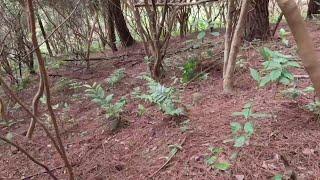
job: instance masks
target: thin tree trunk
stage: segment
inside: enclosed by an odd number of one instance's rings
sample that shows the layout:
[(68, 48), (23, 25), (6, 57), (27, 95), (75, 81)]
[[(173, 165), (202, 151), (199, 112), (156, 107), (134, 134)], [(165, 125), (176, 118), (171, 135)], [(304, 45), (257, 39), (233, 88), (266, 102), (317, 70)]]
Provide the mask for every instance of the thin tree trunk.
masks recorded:
[(226, 72), (229, 56), (231, 43), (232, 37), (232, 29), (233, 17), (232, 15), (235, 9), (235, 0), (229, 0), (228, 3), (228, 7), (226, 23), (225, 43), (224, 54), (224, 62), (223, 75), (224, 77)]
[(132, 36), (131, 35), (129, 30), (126, 24), (126, 22), (121, 8), (121, 4), (120, 0), (110, 0), (111, 10), (112, 8), (111, 12), (112, 12), (115, 24), (118, 34), (123, 46), (127, 47), (132, 46), (135, 42)]
[(241, 10), (238, 22), (232, 39), (229, 56), (228, 57), (227, 67), (226, 67), (223, 85), (224, 91), (228, 93), (233, 91), (233, 78), (236, 61), (236, 59), (242, 39), (243, 35), (243, 31), (245, 23), (245, 19), (248, 11), (248, 8), (249, 0), (243, 0)]
[(116, 43), (115, 26), (113, 19), (115, 18), (113, 16), (111, 2), (108, 0), (106, 0), (106, 17), (106, 26), (107, 34), (109, 45), (113, 52), (117, 51)]
[(312, 82), (315, 89), (316, 95), (319, 96), (320, 94), (320, 58), (316, 51), (310, 35), (307, 30), (305, 23), (300, 13), (300, 11), (295, 1), (289, 0), (276, 0), (285, 17), (295, 39), (298, 47), (298, 52), (302, 60), (304, 66), (311, 79)]
[(47, 39), (47, 37), (42, 21), (40, 16), (39, 13), (36, 13), (36, 14), (38, 21), (39, 26), (42, 34), (45, 41), (46, 47), (48, 51), (50, 57), (54, 56), (53, 55), (50, 45)]
[[(72, 167), (67, 157), (65, 149), (60, 136), (60, 133), (55, 114), (54, 114), (51, 102), (50, 86), (44, 60), (42, 56), (39, 48), (37, 48), (35, 52), (36, 52), (37, 57), (39, 65), (39, 70), (41, 74), (40, 78), (44, 79), (43, 80), (46, 94), (46, 102), (48, 110), (54, 129), (57, 140), (61, 154), (61, 157), (68, 171), (70, 180), (74, 180), (75, 178), (74, 176)], [(34, 13), (33, 2), (32, 0), (27, 0), (28, 5), (29, 17), (30, 28), (32, 33), (32, 39), (33, 47), (37, 47), (39, 46), (38, 41), (36, 36), (35, 15)]]

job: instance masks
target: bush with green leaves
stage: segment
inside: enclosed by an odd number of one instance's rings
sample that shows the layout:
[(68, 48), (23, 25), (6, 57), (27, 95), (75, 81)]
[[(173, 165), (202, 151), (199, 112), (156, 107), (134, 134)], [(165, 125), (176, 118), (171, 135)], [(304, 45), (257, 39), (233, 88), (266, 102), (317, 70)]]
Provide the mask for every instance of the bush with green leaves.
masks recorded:
[(106, 80), (109, 85), (109, 86), (113, 87), (122, 80), (125, 76), (125, 69), (123, 68), (119, 69), (118, 69), (110, 75), (111, 76), (106, 79)]
[(177, 97), (176, 96), (176, 91), (174, 88), (170, 87), (166, 87), (157, 82), (150, 77), (148, 76), (143, 76), (142, 78), (147, 81), (148, 89), (148, 90), (147, 94), (142, 93), (139, 87), (135, 89), (133, 93), (131, 94), (136, 98), (138, 98), (155, 104), (166, 114), (172, 116), (176, 116), (183, 115), (183, 111), (181, 108), (177, 108), (175, 104), (179, 102)]
[(211, 153), (210, 156), (205, 160), (206, 164), (212, 168), (224, 171), (228, 170), (231, 166), (230, 162), (224, 161), (219, 160), (219, 158), (221, 154), (224, 151), (223, 148), (212, 148), (214, 147), (210, 148), (209, 149)]
[(289, 88), (285, 90), (284, 90), (281, 92), (283, 95), (292, 99), (296, 99), (302, 96), (305, 96), (310, 93), (314, 92), (314, 88), (311, 86), (310, 86), (306, 88), (301, 90), (302, 89), (299, 89), (295, 87)]
[(242, 147), (249, 143), (250, 138), (251, 138), (254, 133), (255, 130), (254, 123), (253, 119), (257, 118), (261, 118), (270, 117), (270, 115), (266, 114), (258, 113), (254, 113), (253, 110), (253, 104), (251, 103), (246, 103), (243, 108), (241, 112), (235, 112), (231, 115), (235, 116), (239, 116), (242, 117), (247, 121), (243, 124), (242, 124), (238, 122), (232, 122), (230, 126), (231, 126), (231, 130), (233, 135), (234, 145), (236, 147)]
[(320, 102), (319, 100), (315, 100), (317, 101), (312, 102), (307, 105), (306, 104), (306, 109), (313, 113), (314, 113), (314, 114), (317, 118), (319, 121), (320, 117)]
[(191, 58), (184, 64), (183, 69), (182, 82), (184, 83), (188, 82), (197, 75), (197, 71), (198, 61), (196, 58)]
[(259, 83), (259, 87), (263, 87), (269, 84), (274, 82), (279, 83), (286, 85), (287, 85), (291, 84), (294, 80), (294, 75), (289, 70), (289, 68), (298, 68), (301, 66), (290, 56), (284, 55), (279, 52), (270, 50), (271, 49), (266, 48), (262, 48), (261, 50), (261, 54), (264, 58), (265, 62), (263, 64), (263, 68), (260, 72), (255, 69), (250, 68), (250, 72), (253, 79), (257, 81)]
[(289, 33), (288, 32), (287, 33), (285, 29), (281, 28), (279, 31), (279, 35), (281, 39), (281, 42), (287, 47), (291, 46), (289, 44), (289, 39), (288, 41), (287, 37)]
[(92, 99), (92, 101), (96, 103), (101, 107), (106, 110), (106, 118), (111, 120), (115, 119), (119, 119), (120, 117), (121, 112), (123, 112), (123, 109), (126, 104), (126, 99), (123, 97), (118, 101), (115, 103), (112, 102), (114, 98), (114, 94), (106, 95), (105, 91), (100, 84), (95, 83), (92, 85), (84, 85), (87, 89), (84, 91), (88, 94), (85, 94)]

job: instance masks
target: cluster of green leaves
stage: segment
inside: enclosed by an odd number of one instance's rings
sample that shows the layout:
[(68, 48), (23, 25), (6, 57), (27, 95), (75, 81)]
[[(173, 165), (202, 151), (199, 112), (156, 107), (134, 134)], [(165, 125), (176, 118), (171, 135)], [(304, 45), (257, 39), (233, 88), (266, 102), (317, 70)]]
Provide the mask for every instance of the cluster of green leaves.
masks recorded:
[(55, 91), (63, 91), (67, 89), (76, 90), (80, 89), (82, 87), (82, 83), (72, 79), (66, 78), (65, 79), (64, 77), (60, 79), (57, 83), (54, 88)]
[(287, 40), (287, 37), (289, 33), (288, 32), (287, 33), (285, 29), (281, 28), (279, 31), (280, 39), (281, 37), (281, 42), (287, 47), (291, 46), (289, 44), (289, 40)]
[(258, 113), (254, 113), (253, 110), (253, 104), (251, 103), (246, 103), (242, 109), (242, 111), (240, 112), (235, 112), (231, 115), (235, 116), (239, 116), (242, 117), (247, 121), (243, 124), (242, 124), (238, 122), (232, 122), (231, 125), (231, 130), (234, 137), (233, 139), (234, 141), (234, 146), (237, 147), (242, 147), (247, 144), (248, 144), (250, 139), (254, 133), (255, 129), (254, 127), (254, 123), (252, 120), (252, 119), (257, 118), (270, 117), (270, 115), (266, 114)]
[(118, 102), (114, 103), (112, 103), (114, 96), (113, 94), (107, 95), (106, 95), (105, 91), (100, 84), (95, 83), (92, 85), (84, 85), (87, 89), (84, 91), (88, 94), (85, 94), (92, 99), (92, 101), (96, 103), (100, 106), (106, 110), (106, 115), (107, 119), (116, 119), (120, 118), (120, 115), (122, 111), (123, 113), (123, 109), (126, 104), (126, 100), (123, 96)]
[(188, 82), (197, 75), (196, 69), (197, 69), (198, 64), (198, 60), (195, 58), (191, 58), (184, 64), (183, 69), (182, 82), (184, 83)]
[(312, 102), (307, 105), (306, 106), (307, 110), (308, 110), (316, 115), (319, 120), (320, 116), (320, 101), (316, 100), (317, 101)]
[(134, 92), (132, 93), (134, 97), (156, 104), (165, 114), (172, 116), (178, 116), (183, 114), (183, 110), (181, 108), (177, 108), (175, 104), (179, 102), (176, 96), (176, 91), (174, 88), (170, 87), (166, 87), (155, 81), (150, 77), (148, 76), (143, 76), (143, 77), (147, 82), (148, 88), (148, 92), (147, 94), (143, 94), (140, 89), (139, 87), (135, 88)]
[(231, 164), (225, 161), (223, 161), (219, 160), (219, 158), (221, 154), (224, 151), (223, 148), (212, 148), (214, 147), (210, 148), (209, 149), (211, 153), (211, 155), (206, 160), (206, 164), (212, 168), (213, 168), (224, 171), (228, 170), (231, 166)]
[(106, 80), (111, 87), (113, 87), (122, 80), (125, 76), (125, 69), (123, 68), (119, 69), (118, 69), (110, 75), (111, 76), (106, 79)]
[(283, 91), (282, 92), (283, 95), (288, 97), (292, 99), (296, 99), (300, 97), (309, 94), (307, 93), (311, 93), (314, 92), (314, 88), (311, 86), (310, 86), (306, 88), (301, 90), (301, 89), (296, 88), (294, 87), (287, 89)]
[(288, 85), (294, 81), (294, 76), (289, 70), (289, 68), (299, 68), (300, 66), (291, 56), (287, 56), (280, 53), (276, 51), (273, 51), (267, 48), (262, 48), (261, 50), (261, 54), (264, 58), (265, 62), (263, 64), (263, 70), (260, 72), (254, 69), (250, 68), (250, 71), (252, 78), (258, 82), (260, 87), (263, 87), (273, 82), (282, 83), (280, 84)]
[(30, 76), (25, 76), (27, 77), (22, 78), (20, 82), (14, 86), (14, 89), (17, 91), (21, 91), (28, 87), (28, 86), (31, 82)]

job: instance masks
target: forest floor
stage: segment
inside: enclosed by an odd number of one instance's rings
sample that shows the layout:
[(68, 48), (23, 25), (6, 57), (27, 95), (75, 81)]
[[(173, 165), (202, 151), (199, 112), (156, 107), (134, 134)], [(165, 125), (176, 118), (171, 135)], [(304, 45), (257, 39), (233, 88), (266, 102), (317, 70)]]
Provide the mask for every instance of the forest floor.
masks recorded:
[[(99, 60), (91, 62), (91, 71), (85, 70), (85, 64), (78, 62), (69, 62), (58, 69), (53, 69), (49, 71), (53, 94), (53, 105), (67, 103), (69, 108), (57, 107), (56, 112), (60, 120), (61, 136), (74, 169), (77, 179), (130, 179), (134, 180), (146, 179), (271, 179), (277, 175), (296, 176), (300, 179), (318, 179), (320, 175), (320, 123), (315, 116), (303, 107), (314, 99), (311, 95), (294, 100), (285, 97), (279, 92), (286, 87), (272, 85), (265, 88), (257, 88), (257, 84), (250, 76), (249, 67), (261, 67), (262, 58), (258, 51), (259, 47), (268, 47), (286, 54), (297, 56), (295, 43), (291, 34), (288, 38), (293, 47), (286, 48), (276, 39), (265, 42), (246, 43), (238, 58), (246, 59), (242, 67), (236, 69), (235, 92), (231, 94), (224, 94), (222, 90), (222, 72), (220, 67), (210, 69), (208, 79), (195, 81), (186, 86), (177, 83), (173, 84), (180, 92), (181, 103), (187, 107), (188, 116), (176, 120), (165, 116), (156, 107), (142, 101), (130, 99), (130, 95), (135, 87), (145, 87), (145, 81), (137, 78), (148, 69), (144, 59), (143, 48), (139, 45), (114, 53), (108, 52), (104, 55), (94, 55), (98, 57), (117, 57), (110, 60)], [(16, 123), (9, 127), (0, 126), (2, 133), (14, 132), (14, 140), (30, 151), (38, 159), (47, 164), (61, 180), (68, 176), (58, 155), (39, 127), (31, 140), (27, 140), (24, 136), (28, 127), (29, 120), (19, 107), (15, 106), (10, 109), (10, 115), (14, 116)], [(181, 77), (181, 67), (189, 55), (200, 55), (208, 50), (212, 50), (216, 61), (222, 61), (223, 33), (218, 38), (209, 34), (199, 48), (191, 48), (190, 43), (194, 45), (190, 40), (196, 39), (196, 35), (191, 35), (183, 39), (174, 38), (169, 48), (169, 55), (166, 59), (166, 76), (163, 81), (165, 85), (170, 85), (175, 79)], [(116, 97), (127, 96), (129, 102), (123, 115), (121, 126), (116, 132), (111, 133), (107, 131), (103, 122), (105, 118), (104, 112), (86, 96), (83, 88), (80, 84), (92, 84), (93, 82), (102, 83), (108, 93), (113, 93)], [(0, 179), (50, 179), (39, 166), (34, 164), (14, 148), (6, 145), (0, 145)], [(255, 112), (270, 114), (271, 116), (255, 120), (255, 132), (248, 144), (242, 148), (237, 148), (233, 146), (230, 123), (235, 121), (244, 122), (243, 118), (232, 116), (232, 112), (239, 112), (247, 102), (253, 102)], [(225, 172), (210, 167), (206, 164), (206, 160), (210, 155), (210, 147), (224, 148), (219, 158), (232, 164), (231, 168)], [(126, 77), (115, 88), (109, 88), (105, 80), (117, 68), (126, 68)], [(37, 87), (36, 83), (31, 83), (27, 89), (21, 91), (18, 96), (30, 104)], [(319, 25), (309, 23), (308, 27), (317, 46), (320, 47)], [(169, 145), (181, 145), (182, 149), (178, 151), (168, 164), (162, 168), (170, 151)], [(310, 85), (308, 78), (299, 78), (296, 82), (296, 87), (304, 88)], [(138, 104), (143, 104), (148, 111), (142, 116), (138, 115)], [(294, 70), (296, 75), (306, 75), (304, 69)], [(31, 82), (35, 82), (38, 78), (34, 77)], [(43, 109), (41, 113), (45, 114), (47, 110)], [(49, 122), (45, 117), (43, 122)], [(282, 27), (288, 30), (286, 26)]]

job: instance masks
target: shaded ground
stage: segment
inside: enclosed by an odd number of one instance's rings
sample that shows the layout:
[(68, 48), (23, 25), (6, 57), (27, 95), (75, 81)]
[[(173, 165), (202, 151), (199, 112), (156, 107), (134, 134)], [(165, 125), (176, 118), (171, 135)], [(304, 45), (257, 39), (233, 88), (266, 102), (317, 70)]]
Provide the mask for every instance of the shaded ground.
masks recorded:
[[(263, 89), (257, 89), (255, 82), (251, 79), (247, 67), (260, 67), (262, 59), (256, 50), (257, 44), (246, 45), (239, 57), (246, 58), (248, 62), (243, 69), (238, 69), (236, 76), (236, 91), (231, 95), (222, 94), (222, 78), (220, 68), (215, 68), (209, 72), (209, 79), (201, 81), (197, 80), (184, 88), (178, 84), (174, 85), (180, 90), (182, 102), (187, 108), (189, 114), (187, 118), (177, 121), (169, 119), (160, 113), (155, 106), (131, 99), (125, 111), (121, 129), (114, 133), (109, 133), (103, 125), (104, 113), (85, 96), (83, 88), (70, 89), (70, 78), (74, 82), (92, 83), (97, 82), (102, 83), (109, 93), (114, 93), (118, 98), (125, 95), (129, 98), (134, 87), (144, 86), (145, 82), (137, 78), (141, 73), (146, 71), (147, 67), (143, 60), (143, 52), (142, 47), (136, 46), (116, 54), (96, 55), (106, 57), (122, 55), (120, 59), (97, 61), (92, 62), (92, 71), (86, 71), (83, 64), (72, 62), (57, 70), (50, 70), (54, 104), (62, 102), (69, 104), (70, 110), (63, 113), (63, 108), (59, 107), (56, 111), (62, 122), (62, 136), (76, 175), (80, 179), (148, 179), (152, 174), (154, 179), (243, 179), (271, 179), (277, 174), (294, 174), (301, 179), (317, 179), (320, 175), (320, 146), (320, 125), (314, 115), (303, 109), (304, 105), (311, 101), (312, 97), (302, 98), (296, 101), (291, 100), (275, 92), (285, 88), (281, 86), (277, 90), (274, 85)], [(66, 175), (59, 157), (44, 136), (43, 132), (38, 128), (33, 139), (29, 141), (23, 137), (28, 126), (29, 119), (24, 117), (19, 108), (12, 108), (10, 114), (14, 116), (16, 120), (22, 121), (9, 128), (1, 127), (3, 132), (13, 131), (15, 135), (14, 139), (32, 152), (34, 156), (46, 163), (60, 179), (64, 179)], [(172, 83), (175, 77), (181, 77), (181, 65), (189, 55), (199, 55), (208, 48), (213, 49), (214, 54), (218, 54), (221, 50), (223, 37), (208, 36), (207, 41), (201, 46), (203, 50), (196, 50), (188, 48), (188, 41), (191, 37), (181, 40), (176, 38), (169, 49), (170, 55), (166, 61), (167, 73), (164, 81), (167, 85)], [(43, 170), (36, 166), (17, 150), (3, 144), (0, 148), (0, 176), (4, 179), (19, 179), (32, 176), (32, 179), (49, 179), (44, 173), (35, 175)], [(256, 121), (256, 131), (248, 146), (240, 149), (233, 147), (233, 143), (225, 141), (232, 138), (230, 127), (230, 123), (234, 121), (244, 122), (241, 118), (232, 117), (231, 113), (242, 110), (243, 105), (250, 101), (254, 102), (255, 111), (271, 114), (273, 118), (264, 118)], [(208, 168), (205, 161), (209, 154), (209, 147), (224, 147), (222, 158), (228, 160), (233, 153), (238, 152), (237, 160), (229, 160), (232, 165), (230, 170), (224, 172)], [(126, 78), (117, 86), (111, 89), (107, 87), (105, 80), (114, 70), (122, 67), (126, 67)], [(182, 143), (182, 148), (166, 167), (160, 170), (157, 174), (153, 175), (165, 162), (170, 150), (167, 146)], [(283, 47), (279, 42), (267, 42), (265, 46), (291, 54), (295, 54), (295, 46), (288, 48)], [(32, 96), (36, 89), (35, 85), (19, 94), (26, 102), (31, 102)], [(318, 48), (320, 40), (317, 26), (313, 25), (310, 29)], [(148, 112), (142, 117), (138, 116), (137, 109), (138, 104), (144, 104)], [(299, 79), (296, 87), (307, 87), (310, 82), (306, 79)], [(189, 130), (182, 132), (180, 122), (189, 119)], [(296, 70), (295, 74), (305, 75), (304, 70)], [(61, 76), (68, 79), (63, 81)], [(289, 37), (291, 44), (293, 39)], [(197, 100), (193, 99), (197, 94)]]

